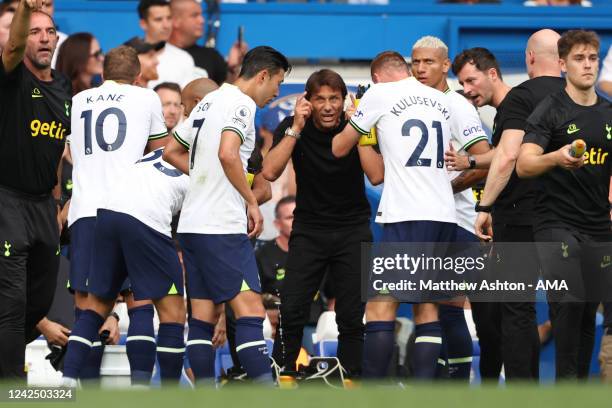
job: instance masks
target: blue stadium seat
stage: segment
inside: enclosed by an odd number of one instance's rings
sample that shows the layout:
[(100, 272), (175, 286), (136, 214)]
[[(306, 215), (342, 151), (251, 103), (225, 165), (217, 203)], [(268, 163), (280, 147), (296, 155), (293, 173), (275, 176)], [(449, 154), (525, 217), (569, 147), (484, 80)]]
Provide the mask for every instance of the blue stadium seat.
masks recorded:
[(314, 345), (316, 355), (320, 357), (337, 357), (338, 341), (336, 340), (322, 340)]

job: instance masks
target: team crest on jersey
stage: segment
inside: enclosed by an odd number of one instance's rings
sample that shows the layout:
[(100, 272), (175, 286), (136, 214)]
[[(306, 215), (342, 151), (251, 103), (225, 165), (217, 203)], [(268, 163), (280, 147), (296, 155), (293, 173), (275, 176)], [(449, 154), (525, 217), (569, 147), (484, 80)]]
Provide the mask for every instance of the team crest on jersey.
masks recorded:
[(611, 126), (608, 124), (606, 124), (605, 127), (607, 134), (607, 140), (612, 140), (612, 126)]

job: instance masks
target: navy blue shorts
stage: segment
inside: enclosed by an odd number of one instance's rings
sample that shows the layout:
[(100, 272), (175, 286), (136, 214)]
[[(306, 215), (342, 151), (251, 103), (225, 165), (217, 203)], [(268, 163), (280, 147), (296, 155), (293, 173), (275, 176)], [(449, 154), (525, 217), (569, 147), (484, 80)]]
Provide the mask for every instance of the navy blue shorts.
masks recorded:
[(472, 242), (476, 243), (480, 241), (478, 237), (472, 232), (465, 229), (457, 225), (455, 241), (458, 242), (465, 242), (467, 243)]
[[(424, 245), (404, 245), (402, 246), (411, 257), (444, 257), (448, 254), (449, 244), (456, 241), (457, 225), (452, 223), (433, 221), (406, 221), (404, 222), (384, 224), (381, 243), (424, 243)], [(440, 291), (424, 290), (412, 290), (410, 297), (411, 301), (407, 303), (422, 303), (448, 299), (449, 295)], [(427, 274), (419, 273), (409, 278), (416, 279), (418, 289), (418, 277), (427, 280), (439, 281), (444, 279), (444, 271), (430, 270)], [(396, 296), (392, 291), (389, 295)], [(375, 291), (370, 291), (370, 297)], [(441, 243), (434, 245), (429, 243)], [(408, 274), (404, 277), (408, 278)]]
[(199, 299), (210, 299), (216, 304), (231, 300), (242, 291), (251, 290), (261, 294), (261, 286), (252, 244), (246, 234), (204, 234), (182, 233), (177, 235), (183, 252), (184, 263), (186, 270), (187, 291), (190, 298)]
[(88, 278), (90, 277), (93, 266), (93, 256), (94, 234), (96, 222), (96, 217), (86, 217), (76, 220), (70, 227), (71, 244), (70, 245), (70, 268), (69, 279), (67, 287), (73, 294), (75, 291), (89, 293), (88, 284)]
[(167, 295), (183, 295), (183, 275), (177, 251), (171, 238), (154, 230), (132, 216), (122, 213), (101, 209), (97, 213), (97, 222), (95, 232), (94, 255), (96, 261), (93, 267), (93, 273), (89, 280), (89, 292), (105, 299), (114, 299), (120, 291), (124, 281), (129, 276), (135, 300), (160, 299)]

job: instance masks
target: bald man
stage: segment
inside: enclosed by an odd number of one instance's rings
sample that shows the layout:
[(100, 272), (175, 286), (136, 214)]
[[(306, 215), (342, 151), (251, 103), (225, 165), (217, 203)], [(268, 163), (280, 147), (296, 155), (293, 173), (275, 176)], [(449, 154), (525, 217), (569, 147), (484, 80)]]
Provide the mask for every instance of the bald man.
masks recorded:
[(167, 42), (186, 51), (192, 56), (196, 66), (207, 72), (207, 76), (220, 85), (226, 81), (231, 83), (237, 78), (242, 60), (247, 50), (246, 44), (237, 42), (232, 45), (226, 60), (215, 48), (201, 46), (196, 43), (204, 34), (204, 28), (205, 20), (203, 15), (202, 2), (198, 0), (174, 0), (170, 2), (172, 13), (172, 34)]
[(187, 118), (193, 109), (205, 95), (219, 88), (219, 86), (213, 80), (206, 78), (201, 78), (192, 81), (185, 86), (181, 94), (181, 100), (184, 107), (184, 114)]
[[(523, 139), (526, 120), (538, 104), (548, 95), (564, 88), (566, 82), (561, 78), (557, 42), (560, 37), (558, 33), (548, 29), (535, 32), (528, 40), (525, 52), (525, 63), (530, 79), (510, 90), (497, 109), (492, 143), (495, 147), (483, 195), (478, 204), (478, 215), (474, 226), (475, 232), (480, 238), (489, 239), (493, 236), (496, 242), (533, 242), (533, 211), (536, 192), (533, 180), (519, 179), (515, 171), (515, 165)], [(537, 380), (539, 372), (539, 342), (534, 303), (530, 302), (484, 303), (475, 306), (473, 311), (475, 320), (479, 320), (479, 327), (488, 328), (486, 333), (479, 333), (481, 344), (481, 373), (484, 378), (497, 380), (503, 363), (507, 380)], [(536, 259), (537, 253), (514, 252), (506, 254), (507, 259)], [(486, 156), (475, 155), (478, 167), (486, 166)], [(539, 272), (535, 269), (521, 272), (533, 277)]]
[[(181, 94), (181, 101), (184, 107), (184, 114), (187, 118), (199, 102), (209, 93), (219, 88), (216, 82), (207, 78), (199, 78), (188, 83), (183, 90)], [(252, 186), (252, 190), (259, 204), (263, 204), (271, 199), (271, 183), (264, 179), (261, 173), (261, 168), (263, 160), (261, 155), (260, 148), (256, 146), (248, 162), (247, 170), (254, 175)]]

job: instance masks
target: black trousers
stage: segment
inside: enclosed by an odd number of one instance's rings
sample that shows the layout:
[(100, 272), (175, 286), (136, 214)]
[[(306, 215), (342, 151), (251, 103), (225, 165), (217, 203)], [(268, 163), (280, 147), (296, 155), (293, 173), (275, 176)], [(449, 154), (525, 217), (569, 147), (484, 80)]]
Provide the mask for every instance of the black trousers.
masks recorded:
[[(536, 319), (535, 302), (510, 302), (484, 303), (474, 302), (471, 307), (479, 339), (480, 351), (480, 371), (482, 379), (497, 381), (503, 364), (506, 380), (526, 380), (539, 378), (539, 355), (540, 345)], [(500, 242), (534, 242), (532, 226), (519, 226), (498, 223), (493, 226), (495, 241)], [(520, 255), (535, 258), (537, 254), (534, 246), (533, 253)], [(533, 271), (534, 277), (538, 271)]]
[(0, 375), (0, 379), (12, 379), (25, 377), (24, 365), (26, 344), (39, 336), (35, 326), (47, 313), (53, 301), (60, 258), (59, 251), (59, 231), (56, 219), (56, 207), (53, 199), (50, 195), (42, 197), (32, 197), (0, 187)]
[[(544, 277), (551, 279), (564, 279), (568, 281), (569, 292), (548, 293), (550, 316), (556, 351), (555, 360), (557, 380), (584, 379), (588, 377), (595, 336), (595, 321), (597, 308), (599, 304), (597, 291), (593, 292), (588, 288), (600, 284), (605, 284), (605, 281), (595, 282), (591, 279), (603, 268), (600, 264), (604, 256), (610, 253), (606, 247), (595, 248), (588, 244), (598, 242), (612, 242), (609, 237), (594, 237), (567, 229), (556, 228), (539, 231), (535, 235), (537, 241), (546, 242), (563, 243), (563, 248), (549, 245), (538, 247), (538, 254), (541, 260)], [(568, 301), (561, 298), (568, 293), (577, 294)]]
[(304, 326), (309, 318), (312, 300), (320, 286), (327, 270), (333, 285), (336, 298), (335, 309), (339, 334), (338, 357), (342, 365), (351, 374), (358, 375), (361, 371), (364, 328), (363, 322), (364, 304), (361, 299), (361, 242), (370, 242), (372, 238), (369, 224), (331, 229), (313, 229), (295, 224), (289, 242), (289, 251), (285, 276), (281, 295), (280, 326), (276, 333), (273, 356), (276, 362), (292, 371), (300, 349)]

